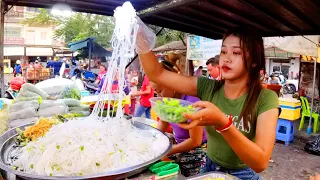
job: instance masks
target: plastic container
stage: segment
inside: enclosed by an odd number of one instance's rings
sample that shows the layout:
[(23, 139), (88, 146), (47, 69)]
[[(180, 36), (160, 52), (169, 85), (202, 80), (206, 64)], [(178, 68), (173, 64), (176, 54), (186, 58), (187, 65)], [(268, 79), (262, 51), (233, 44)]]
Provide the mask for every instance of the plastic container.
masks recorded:
[[(150, 98), (151, 106), (152, 108), (160, 119), (167, 122), (178, 123), (188, 122), (187, 121), (187, 119), (183, 117), (184, 112), (185, 113), (190, 113), (188, 114), (194, 113), (198, 111), (199, 110), (190, 106), (194, 103), (187, 101), (183, 100), (174, 98), (158, 97), (153, 97), (155, 98)], [(171, 105), (165, 104), (166, 99), (168, 101), (176, 101), (175, 105)]]
[(89, 91), (80, 91), (81, 97), (83, 97), (90, 96), (90, 95)]
[(300, 119), (301, 111), (301, 102), (299, 100), (292, 98), (279, 98), (279, 101), (280, 107), (282, 111), (279, 117), (279, 118), (288, 120), (292, 121)]

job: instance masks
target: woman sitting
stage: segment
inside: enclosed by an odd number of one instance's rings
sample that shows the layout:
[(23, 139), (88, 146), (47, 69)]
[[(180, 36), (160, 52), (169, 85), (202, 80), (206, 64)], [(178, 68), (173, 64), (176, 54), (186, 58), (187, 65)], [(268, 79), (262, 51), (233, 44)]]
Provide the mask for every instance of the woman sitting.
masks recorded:
[[(178, 124), (165, 122), (166, 121), (158, 120), (158, 129), (165, 133), (169, 125), (171, 126), (173, 131), (175, 144), (172, 149), (163, 160), (173, 160), (177, 162), (180, 166), (182, 174), (187, 177), (194, 175), (198, 173), (200, 169), (202, 164), (205, 164), (204, 160), (206, 155), (205, 149), (199, 146), (205, 147), (206, 139), (206, 134), (204, 129), (201, 125), (188, 130), (183, 129), (178, 126)], [(192, 102), (200, 101), (197, 97), (183, 95), (176, 92), (172, 90), (156, 84), (150, 81), (151, 86), (160, 97), (169, 97), (176, 98)], [(178, 68), (167, 61), (162, 61), (161, 63), (164, 68), (173, 72), (178, 73), (178, 72), (174, 67)]]

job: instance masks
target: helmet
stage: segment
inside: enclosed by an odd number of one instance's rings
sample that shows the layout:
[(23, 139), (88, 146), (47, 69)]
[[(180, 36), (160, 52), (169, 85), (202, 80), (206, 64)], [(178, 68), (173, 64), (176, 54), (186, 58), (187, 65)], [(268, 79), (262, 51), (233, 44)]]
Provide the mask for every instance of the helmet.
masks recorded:
[(16, 64), (21, 64), (21, 62), (22, 61), (18, 60), (17, 59)]

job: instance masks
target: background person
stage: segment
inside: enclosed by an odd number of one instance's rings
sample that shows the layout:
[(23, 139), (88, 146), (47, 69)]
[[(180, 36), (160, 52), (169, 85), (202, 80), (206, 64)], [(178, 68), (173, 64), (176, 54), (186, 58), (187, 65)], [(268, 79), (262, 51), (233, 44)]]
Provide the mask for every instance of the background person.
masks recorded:
[(95, 84), (99, 84), (102, 79), (103, 79), (107, 72), (106, 67), (104, 65), (100, 65), (99, 70), (99, 72), (97, 78), (95, 82)]
[(147, 76), (145, 74), (142, 86), (140, 91), (135, 92), (137, 93), (132, 93), (131, 96), (136, 97), (136, 96), (140, 96), (140, 105), (137, 110), (134, 116), (135, 117), (141, 117), (145, 112), (145, 117), (149, 119), (151, 119), (151, 104), (149, 100), (152, 97), (154, 97), (154, 90), (151, 88), (150, 83), (150, 82)]
[(196, 71), (195, 71), (194, 75), (195, 77), (199, 77), (203, 76), (202, 69), (203, 71), (203, 67), (201, 66), (200, 65)]
[(130, 109), (131, 115), (134, 115), (135, 113), (136, 101), (136, 97), (131, 95), (135, 93), (138, 91), (137, 87), (139, 80), (139, 75), (137, 70), (134, 70), (132, 73), (132, 77), (130, 81), (130, 85), (131, 87), (130, 91), (131, 103)]
[[(181, 172), (185, 177), (192, 176), (198, 174), (201, 167), (205, 162), (206, 148), (206, 134), (203, 126), (198, 126), (188, 130), (183, 129), (174, 123), (169, 123), (160, 119), (158, 122), (157, 128), (163, 132), (167, 131), (169, 124), (173, 130), (174, 138), (174, 144), (171, 150), (163, 160), (173, 160), (180, 165)], [(199, 101), (200, 99), (196, 97), (183, 95), (172, 90), (152, 82), (150, 82), (152, 87), (159, 97), (171, 97), (193, 102), (193, 103)], [(178, 73), (178, 71), (172, 67), (177, 66), (178, 65), (166, 66), (171, 63), (162, 61), (161, 63), (162, 67), (172, 72)]]
[(273, 74), (271, 75), (270, 76), (268, 83), (270, 84), (274, 84), (281, 85), (281, 83), (278, 77), (277, 77)]
[(221, 80), (220, 74), (219, 61), (219, 57), (221, 56), (217, 55), (214, 57), (209, 59), (206, 63), (208, 70), (209, 75), (209, 79), (220, 80)]
[(14, 77), (18, 76), (16, 75), (21, 75), (22, 73), (21, 61), (19, 60), (17, 60), (15, 65), (14, 68)]

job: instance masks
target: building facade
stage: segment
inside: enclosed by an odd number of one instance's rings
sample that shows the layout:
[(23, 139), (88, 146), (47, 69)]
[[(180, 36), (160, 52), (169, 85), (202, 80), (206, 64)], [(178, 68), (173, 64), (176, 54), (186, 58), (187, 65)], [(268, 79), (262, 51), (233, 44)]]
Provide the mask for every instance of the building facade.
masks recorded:
[(53, 39), (53, 34), (55, 27), (54, 25), (47, 26), (35, 25), (30, 26), (21, 24), (21, 21), (34, 16), (40, 11), (36, 8), (28, 7), (13, 6), (5, 15), (4, 34), (4, 59), (11, 59), (11, 65), (12, 67), (16, 60), (22, 60), (26, 62), (29, 61), (33, 61), (37, 58), (41, 58), (41, 61), (46, 61), (50, 57), (54, 56), (54, 49), (64, 48), (64, 43), (56, 43)]

